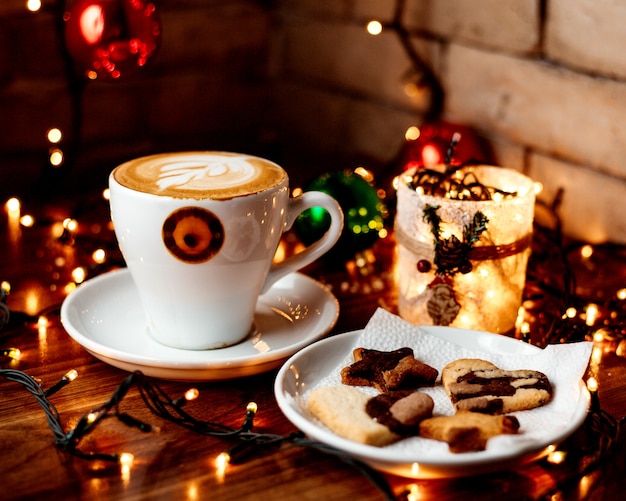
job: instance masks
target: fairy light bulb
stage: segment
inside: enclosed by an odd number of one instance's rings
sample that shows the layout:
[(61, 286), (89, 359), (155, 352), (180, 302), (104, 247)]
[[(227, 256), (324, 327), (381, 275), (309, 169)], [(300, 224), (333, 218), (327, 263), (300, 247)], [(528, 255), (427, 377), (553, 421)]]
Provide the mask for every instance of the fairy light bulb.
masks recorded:
[(11, 290), (11, 284), (7, 281), (4, 281), (0, 282), (0, 292), (1, 296), (3, 299), (7, 296), (8, 296)]
[(95, 250), (92, 254), (92, 259), (95, 263), (100, 264), (104, 263), (105, 262), (107, 257), (106, 253), (107, 252), (103, 249), (100, 248)]
[(566, 452), (564, 451), (558, 450), (554, 450), (548, 454), (547, 461), (553, 464), (560, 464), (564, 462), (566, 457)]
[(19, 214), (21, 207), (21, 203), (19, 199), (15, 197), (11, 197), (13, 198), (9, 198), (5, 204), (6, 211), (10, 214), (15, 214), (15, 213)]
[(34, 12), (36, 12), (40, 10), (42, 6), (41, 0), (27, 0), (26, 3), (26, 7), (29, 11)]
[(53, 148), (50, 152), (49, 156), (49, 160), (50, 164), (54, 167), (57, 167), (61, 166), (64, 162), (64, 155), (62, 150), (58, 148)]
[(599, 386), (597, 379), (594, 377), (589, 377), (587, 380), (587, 387), (589, 391), (593, 393), (597, 391)]
[(405, 132), (405, 139), (408, 141), (412, 141), (416, 140), (420, 137), (421, 133), (419, 127), (415, 126), (409, 126)]
[(593, 326), (595, 323), (599, 313), (599, 309), (597, 305), (592, 303), (590, 304), (589, 304), (586, 310), (586, 317), (585, 321), (588, 326)]
[[(407, 501), (418, 501), (421, 499), (421, 495), (419, 485), (415, 483), (413, 483), (406, 486), (406, 497)], [(415, 466), (418, 463), (414, 463)]]
[(120, 471), (123, 483), (127, 483), (130, 479), (131, 470), (134, 460), (133, 454), (125, 452), (120, 455), (118, 460), (120, 465)]
[(376, 20), (371, 20), (373, 21), (368, 22), (366, 26), (366, 29), (369, 34), (373, 36), (376, 36), (381, 34), (383, 30), (383, 26), (382, 23)]
[(33, 216), (28, 214), (20, 217), (20, 224), (25, 227), (29, 228), (33, 226), (34, 226), (35, 221)]
[(21, 353), (19, 349), (17, 348), (7, 348), (9, 349), (4, 349), (0, 352), (2, 356), (10, 358), (14, 360), (19, 360), (21, 357)]
[(74, 269), (73, 269), (71, 273), (72, 279), (75, 283), (81, 283), (85, 280), (87, 273), (84, 267), (78, 267)]
[(594, 251), (593, 246), (589, 245), (583, 245), (580, 250), (580, 253), (582, 257), (587, 259), (591, 257), (592, 256)]
[(184, 396), (185, 400), (189, 401), (194, 400), (199, 397), (199, 392), (200, 391), (195, 388), (190, 388), (190, 389), (186, 391)]
[(67, 218), (63, 220), (63, 228), (71, 232), (75, 232), (77, 230), (78, 226), (78, 222), (75, 220), (71, 218)]
[(215, 465), (218, 470), (225, 470), (225, 469), (230, 461), (230, 457), (229, 453), (224, 451), (225, 452), (221, 452), (216, 458), (215, 461)]
[(78, 373), (75, 369), (71, 369), (63, 375), (61, 379), (51, 387), (43, 393), (47, 396), (50, 396), (56, 393), (63, 388), (73, 381), (78, 377)]
[(56, 128), (52, 128), (47, 131), (47, 135), (46, 136), (49, 142), (53, 144), (56, 144), (60, 142), (62, 138), (62, 133), (60, 129)]
[(126, 453), (121, 453), (119, 457), (119, 462), (122, 467), (130, 468), (132, 465), (134, 461), (134, 455), (131, 453), (124, 452)]

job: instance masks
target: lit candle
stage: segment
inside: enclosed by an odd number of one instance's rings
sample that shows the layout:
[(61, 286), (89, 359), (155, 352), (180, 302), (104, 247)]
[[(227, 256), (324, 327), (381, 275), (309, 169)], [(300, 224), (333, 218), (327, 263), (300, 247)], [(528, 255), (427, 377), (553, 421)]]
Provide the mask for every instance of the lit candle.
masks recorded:
[[(398, 252), (397, 256), (398, 306), (400, 316), (413, 323), (424, 325), (442, 325), (500, 333), (512, 332), (517, 322), (525, 283), (527, 261), (529, 256), (534, 210), (535, 192), (532, 180), (514, 170), (490, 166), (472, 166), (453, 173), (448, 190), (441, 190), (442, 183), (421, 186), (416, 184), (414, 176), (423, 171), (409, 170), (401, 178), (398, 185), (398, 200), (395, 228)], [(482, 188), (490, 187), (493, 192), (490, 197), (477, 199), (464, 182), (470, 177), (473, 190), (478, 183)]]

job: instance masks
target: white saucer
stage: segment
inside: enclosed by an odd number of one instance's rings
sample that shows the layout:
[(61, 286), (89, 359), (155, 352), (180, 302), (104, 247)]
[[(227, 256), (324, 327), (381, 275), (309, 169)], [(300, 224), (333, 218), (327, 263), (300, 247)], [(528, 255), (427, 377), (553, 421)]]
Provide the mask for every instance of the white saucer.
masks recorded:
[(66, 298), (61, 307), (61, 322), (71, 337), (97, 358), (109, 364), (127, 371), (141, 370), (146, 375), (164, 379), (195, 381), (219, 380), (258, 374), (279, 366), (289, 356), (327, 334), (335, 324), (339, 313), (338, 301), (325, 286), (300, 273), (293, 273), (278, 281), (258, 302), (255, 315), (256, 332), (237, 345), (215, 350), (180, 350), (159, 344), (149, 335), (137, 292), (128, 269), (119, 269), (86, 281)]
[[(571, 382), (574, 398), (571, 415), (553, 416), (550, 404), (544, 407), (545, 433), (541, 439), (526, 439), (523, 434), (511, 436), (509, 445), (505, 448), (458, 454), (450, 454), (445, 444), (441, 442), (441, 450), (426, 446), (421, 438), (409, 438), (408, 446), (399, 449), (394, 446), (378, 447), (357, 443), (338, 436), (311, 415), (306, 407), (306, 392), (317, 385), (336, 369), (356, 346), (362, 331), (354, 331), (319, 341), (293, 355), (284, 363), (275, 380), (275, 395), (278, 405), (287, 418), (310, 438), (332, 446), (378, 469), (401, 476), (415, 478), (431, 478), (460, 477), (514, 468), (538, 459), (548, 454), (552, 446), (559, 443), (574, 432), (585, 420), (590, 400), (590, 394), (582, 381)], [(423, 326), (424, 331), (455, 345), (471, 349), (479, 349), (486, 353), (508, 356), (525, 355), (533, 356), (541, 351), (534, 346), (500, 335), (443, 327)]]

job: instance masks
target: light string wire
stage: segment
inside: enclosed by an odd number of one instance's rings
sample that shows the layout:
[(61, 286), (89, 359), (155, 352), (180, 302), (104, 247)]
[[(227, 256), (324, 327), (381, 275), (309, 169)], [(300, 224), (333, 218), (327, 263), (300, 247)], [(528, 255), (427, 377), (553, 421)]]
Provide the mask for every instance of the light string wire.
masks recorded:
[(197, 419), (183, 409), (184, 399), (171, 399), (165, 391), (139, 371), (133, 373), (126, 377), (113, 392), (108, 400), (81, 417), (74, 428), (68, 432), (64, 430), (59, 413), (48, 397), (71, 381), (66, 375), (51, 390), (45, 391), (37, 381), (25, 372), (13, 369), (0, 369), (0, 375), (6, 379), (20, 384), (33, 395), (44, 412), (58, 448), (82, 459), (120, 462), (120, 455), (95, 452), (84, 452), (79, 447), (82, 438), (94, 431), (100, 422), (108, 418), (116, 418), (127, 426), (137, 428), (143, 432), (151, 432), (154, 427), (120, 410), (120, 404), (131, 388), (135, 385), (147, 408), (156, 416), (202, 435), (239, 441), (226, 454), (229, 462), (233, 464), (241, 463), (248, 456), (263, 449), (271, 448), (275, 450), (286, 444), (311, 449), (334, 456), (360, 471), (384, 496), (388, 500), (396, 500), (395, 496), (383, 474), (343, 452), (325, 444), (308, 439), (299, 431), (286, 436), (267, 433), (257, 433), (252, 431), (256, 407), (249, 404), (242, 425), (238, 428), (208, 421), (202, 421)]

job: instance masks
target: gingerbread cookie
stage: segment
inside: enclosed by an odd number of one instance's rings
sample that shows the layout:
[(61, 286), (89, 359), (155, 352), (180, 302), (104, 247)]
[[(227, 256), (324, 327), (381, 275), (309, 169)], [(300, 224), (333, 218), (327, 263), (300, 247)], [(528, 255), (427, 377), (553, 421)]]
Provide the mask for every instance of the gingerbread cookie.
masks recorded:
[(502, 414), (535, 408), (545, 404), (551, 400), (553, 392), (552, 386), (546, 375), (540, 372), (531, 370), (504, 370), (487, 361), (478, 359), (459, 359), (447, 365), (442, 372), (442, 382), (446, 392), (457, 410), (468, 410), (490, 414)]
[(369, 416), (376, 421), (386, 426), (393, 432), (399, 435), (405, 436), (416, 435), (419, 431), (419, 424), (422, 420), (432, 416), (434, 405), (433, 399), (428, 394), (404, 390), (384, 393), (368, 399), (366, 406), (366, 411)]
[(390, 352), (361, 348), (357, 348), (353, 351), (354, 363), (342, 369), (341, 373), (342, 383), (351, 386), (373, 386), (381, 392), (403, 389), (414, 389), (420, 386), (433, 386), (439, 372), (434, 368), (415, 359), (412, 348), (404, 347)]
[(353, 387), (339, 385), (321, 387), (312, 391), (308, 398), (307, 406), (312, 415), (323, 423), (336, 434), (344, 438), (368, 445), (381, 446), (387, 445), (411, 434), (417, 434), (420, 420), (432, 415), (433, 402), (429, 395), (410, 392), (399, 392), (380, 401), (377, 397), (372, 397)]
[(489, 439), (500, 434), (516, 434), (520, 426), (518, 420), (513, 416), (494, 416), (462, 410), (451, 416), (439, 416), (423, 420), (419, 426), (419, 433), (421, 437), (447, 442), (451, 452), (459, 453), (485, 450)]

